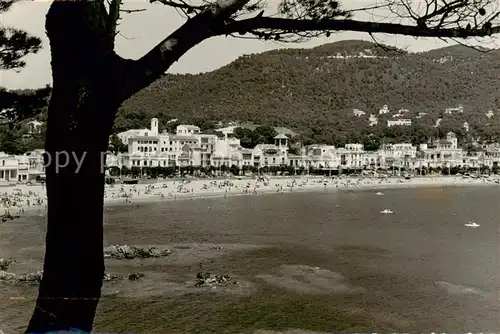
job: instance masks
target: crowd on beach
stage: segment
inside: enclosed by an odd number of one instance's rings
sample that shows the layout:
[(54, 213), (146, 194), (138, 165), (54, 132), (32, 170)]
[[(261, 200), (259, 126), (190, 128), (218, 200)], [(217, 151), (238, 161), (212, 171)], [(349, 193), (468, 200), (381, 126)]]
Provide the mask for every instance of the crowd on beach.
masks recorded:
[[(413, 178), (397, 177), (375, 177), (353, 176), (331, 177), (304, 176), (298, 177), (270, 177), (266, 176), (244, 177), (233, 177), (225, 179), (195, 179), (173, 180), (159, 180), (155, 183), (130, 185), (126, 184), (116, 184), (106, 185), (104, 199), (105, 203), (113, 204), (122, 203), (135, 203), (153, 201), (174, 200), (186, 198), (221, 197), (240, 195), (254, 195), (266, 193), (279, 193), (299, 191), (335, 191), (361, 189), (371, 189), (397, 187), (428, 186), (444, 186), (480, 184), (500, 184), (499, 176), (495, 176), (472, 178), (460, 176), (448, 177), (417, 177)], [(43, 215), (47, 208), (46, 188), (42, 183), (33, 185), (18, 185), (0, 189), (0, 213), (3, 221), (13, 217), (22, 215), (29, 210), (35, 210), (39, 215)]]

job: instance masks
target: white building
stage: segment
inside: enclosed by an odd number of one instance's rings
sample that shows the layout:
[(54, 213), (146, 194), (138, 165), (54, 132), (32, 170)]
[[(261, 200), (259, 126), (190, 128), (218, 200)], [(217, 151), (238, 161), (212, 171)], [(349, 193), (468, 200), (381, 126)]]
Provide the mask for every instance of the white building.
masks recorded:
[(380, 109), (379, 110), (379, 115), (388, 114), (390, 112), (387, 105), (385, 105)]
[(364, 148), (362, 144), (353, 143), (355, 144), (346, 144), (344, 148), (338, 148), (337, 153), (340, 157), (340, 166), (342, 170), (342, 168), (355, 169), (362, 169), (364, 166)]
[(449, 132), (444, 139), (436, 141), (433, 148), (429, 148), (426, 146), (421, 146), (420, 154), (419, 155), (422, 165), (422, 166), (435, 168), (439, 167), (443, 168), (455, 166), (463, 166), (465, 162), (465, 153), (462, 149), (458, 147), (458, 140), (456, 136), (453, 132)]
[(370, 115), (368, 121), (369, 122), (369, 126), (374, 126), (378, 124), (378, 119), (375, 115), (371, 114)]
[(380, 162), (383, 167), (414, 168), (416, 164), (417, 148), (410, 143), (399, 143), (395, 144), (387, 144), (383, 145), (379, 150)]
[(463, 125), (464, 130), (467, 132), (470, 130), (470, 126), (468, 122), (464, 122)]
[(3, 152), (0, 152), (0, 184), (6, 184), (17, 183), (18, 179), (19, 162), (14, 155), (9, 155)]
[[(135, 132), (145, 134), (140, 136), (135, 136), (128, 134), (128, 154), (122, 155), (118, 162), (129, 168), (136, 167), (173, 167), (198, 166), (207, 167), (211, 165), (217, 166), (226, 165), (231, 166), (233, 159), (231, 157), (235, 147), (241, 147), (239, 141), (234, 138), (228, 138), (227, 134), (224, 138), (219, 138), (215, 135), (206, 134), (202, 134), (199, 127), (192, 125), (186, 125), (182, 124), (177, 126), (175, 135), (164, 132), (160, 133), (158, 126), (158, 120), (155, 118), (151, 120), (151, 128)], [(110, 159), (108, 163), (114, 163)]]
[(307, 147), (306, 163), (301, 164), (307, 168), (311, 167), (317, 169), (338, 169), (341, 163), (340, 157), (335, 146), (325, 145), (311, 145)]
[(494, 112), (491, 110), (490, 110), (486, 113), (486, 117), (488, 118), (492, 118), (494, 116)]
[(364, 111), (357, 109), (353, 109), (353, 115), (357, 117), (360, 117), (365, 115), (366, 113)]
[(32, 181), (37, 179), (37, 177), (45, 175), (45, 164), (43, 155), (45, 151), (42, 149), (38, 149), (30, 152), (27, 152), (23, 155), (13, 156), (18, 162), (18, 166), (17, 177), (18, 181), (23, 182)]
[(461, 105), (457, 106), (459, 107), (451, 108), (446, 108), (445, 110), (445, 114), (462, 113), (463, 113), (463, 106)]
[(33, 134), (40, 133), (43, 125), (43, 123), (36, 120), (33, 120), (26, 123), (26, 124), (28, 128), (28, 132), (29, 134)]
[(147, 136), (151, 133), (151, 129), (131, 129), (117, 134), (118, 138), (121, 140), (123, 144), (128, 145), (130, 137), (134, 137)]
[(395, 126), (411, 126), (412, 122), (412, 120), (410, 119), (401, 119), (397, 120), (389, 120), (387, 121), (387, 125), (388, 127)]
[(229, 126), (222, 128), (215, 129), (216, 132), (220, 132), (224, 135), (229, 135), (233, 134), (235, 129), (239, 127), (238, 125), (231, 125), (233, 126)]
[[(254, 168), (291, 166), (297, 170), (310, 168), (328, 170), (337, 169), (341, 172), (346, 169), (356, 170), (394, 167), (398, 168), (413, 169), (421, 167), (436, 167), (492, 165), (494, 161), (500, 162), (500, 149), (490, 150), (490, 152), (469, 157), (458, 145), (457, 136), (450, 131), (445, 138), (430, 145), (422, 144), (419, 150), (410, 143), (403, 143), (384, 145), (376, 152), (366, 152), (362, 144), (351, 143), (339, 148), (326, 145), (311, 145), (306, 148), (302, 148), (300, 154), (289, 154), (288, 145), (288, 137), (282, 133), (274, 137), (274, 144), (261, 144), (252, 149), (243, 148), (239, 140), (228, 135), (221, 137), (202, 133), (198, 127), (190, 125), (179, 125), (174, 134), (159, 131), (157, 119), (152, 119), (150, 129), (145, 129), (144, 136), (130, 136), (128, 153), (116, 156), (107, 156), (107, 166), (148, 167), (159, 166), (163, 167), (198, 166), (230, 167), (234, 165), (240, 168)], [(18, 168), (19, 174), (25, 175), (25, 157)], [(409, 125), (411, 121), (398, 120), (396, 125)]]
[[(198, 126), (190, 125), (178, 125), (176, 129), (176, 134), (179, 136), (191, 136), (196, 135), (201, 133), (200, 129)], [(157, 128), (157, 122), (156, 125), (156, 132), (158, 131)], [(152, 119), (154, 120), (158, 121), (156, 119)]]
[(289, 164), (288, 159), (288, 137), (283, 134), (278, 134), (275, 138), (275, 144), (260, 144), (255, 147), (253, 151), (254, 160), (256, 167), (270, 166), (285, 166)]

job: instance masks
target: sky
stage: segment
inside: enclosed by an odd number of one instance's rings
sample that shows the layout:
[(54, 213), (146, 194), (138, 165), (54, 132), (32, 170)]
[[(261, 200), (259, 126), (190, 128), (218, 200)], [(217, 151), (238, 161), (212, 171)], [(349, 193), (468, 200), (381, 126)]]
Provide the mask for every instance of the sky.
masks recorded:
[[(329, 38), (320, 38), (298, 44), (288, 44), (284, 45), (273, 42), (265, 42), (254, 40), (247, 40), (228, 37), (217, 37), (206, 40), (189, 51), (176, 63), (169, 69), (169, 73), (197, 73), (211, 71), (229, 63), (244, 54), (257, 53), (284, 47), (295, 47), (308, 48), (327, 43), (349, 39), (359, 39), (372, 40), (367, 33), (344, 32), (334, 34)], [(39, 88), (51, 83), (50, 56), (49, 43), (45, 33), (45, 17), (51, 2), (47, 0), (23, 1), (13, 6), (11, 10), (0, 17), (0, 24), (6, 27), (10, 26), (24, 30), (42, 39), (43, 43), (43, 49), (35, 55), (30, 55), (25, 58), (28, 65), (19, 72), (12, 71), (0, 71), (0, 86), (6, 87), (10, 89), (31, 88)], [(122, 57), (136, 59), (140, 57), (166, 37), (183, 23), (184, 19), (174, 10), (160, 4), (150, 4), (148, 0), (139, 1), (125, 0), (124, 9), (147, 9), (143, 11), (124, 15), (119, 27), (120, 33), (117, 37), (116, 44), (116, 52)], [(417, 39), (410, 37), (383, 35), (377, 35), (376, 39), (380, 42), (398, 47), (413, 52), (418, 52), (450, 45), (437, 39)], [(340, 3), (348, 3), (348, 8), (358, 8), (373, 4), (374, 0), (344, 0)], [(372, 21), (373, 17), (366, 15), (358, 18)], [(278, 0), (269, 0), (272, 6)]]

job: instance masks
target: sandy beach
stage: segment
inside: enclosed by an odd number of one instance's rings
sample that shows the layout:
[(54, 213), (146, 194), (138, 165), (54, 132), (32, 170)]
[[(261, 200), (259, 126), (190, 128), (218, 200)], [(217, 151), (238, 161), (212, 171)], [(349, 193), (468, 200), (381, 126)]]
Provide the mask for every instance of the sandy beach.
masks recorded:
[[(384, 178), (354, 177), (330, 178), (310, 176), (306, 177), (273, 177), (251, 178), (229, 178), (224, 180), (196, 179), (180, 181), (165, 180), (150, 184), (124, 185), (125, 184), (106, 185), (105, 196), (105, 205), (141, 203), (172, 200), (191, 199), (245, 195), (250, 196), (275, 193), (312, 191), (352, 191), (360, 189), (371, 189), (375, 190), (387, 188), (470, 186), (485, 185), (494, 186), (499, 185), (500, 176), (493, 176), (486, 178), (465, 178), (461, 176), (441, 176), (415, 177), (408, 180), (396, 177)], [(0, 213), (18, 216), (34, 211), (38, 214), (43, 214), (47, 208), (46, 188), (42, 185), (16, 185), (0, 189)]]

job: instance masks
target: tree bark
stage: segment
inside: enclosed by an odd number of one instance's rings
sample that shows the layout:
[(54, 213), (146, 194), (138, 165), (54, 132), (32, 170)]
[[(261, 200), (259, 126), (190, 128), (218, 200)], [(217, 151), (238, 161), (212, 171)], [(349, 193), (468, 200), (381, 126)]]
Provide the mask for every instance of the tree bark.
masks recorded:
[(28, 334), (62, 330), (66, 331), (75, 328), (90, 332), (99, 300), (104, 270), (103, 243), (103, 203), (104, 187), (103, 152), (107, 150), (109, 134), (120, 102), (116, 87), (119, 59), (114, 53), (109, 38), (107, 24), (102, 19), (105, 12), (104, 6), (98, 1), (84, 2), (54, 2), (47, 15), (46, 28), (51, 48), (53, 79), (53, 89), (48, 112), (47, 138), (45, 143), (48, 208), (45, 261), (43, 268), (44, 272), (35, 309), (27, 329)]

